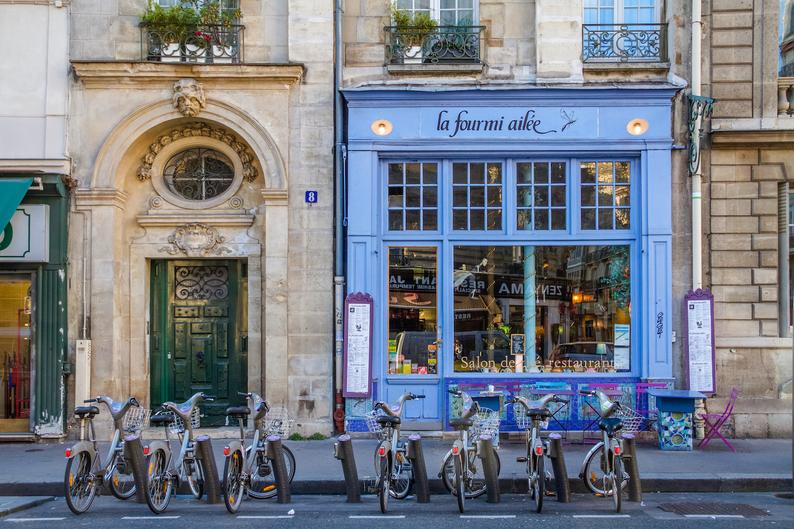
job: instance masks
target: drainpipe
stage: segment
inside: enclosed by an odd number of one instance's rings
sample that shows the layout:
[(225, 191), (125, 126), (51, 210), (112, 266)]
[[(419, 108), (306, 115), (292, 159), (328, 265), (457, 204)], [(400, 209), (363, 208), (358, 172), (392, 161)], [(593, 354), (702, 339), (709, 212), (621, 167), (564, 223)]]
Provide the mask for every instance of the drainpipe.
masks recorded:
[[(701, 174), (699, 164), (691, 176), (692, 184), (692, 286), (693, 291), (703, 287), (702, 276), (702, 211), (701, 188)], [(691, 95), (696, 96), (701, 96), (701, 34), (702, 30), (701, 11), (701, 0), (692, 0), (692, 18), (691, 31), (692, 35), (691, 74)], [(699, 153), (700, 150), (700, 136), (697, 132), (692, 140)], [(694, 131), (699, 131), (701, 117), (698, 116)]]
[(345, 271), (344, 252), (345, 245), (344, 234), (344, 226), (346, 221), (344, 217), (345, 169), (344, 122), (341, 88), (343, 71), (342, 15), (343, 11), (342, 0), (335, 0), (334, 19), (335, 46), (334, 59), (334, 185), (335, 190), (334, 263), (334, 329), (335, 337), (334, 360), (334, 386), (335, 408), (333, 416), (336, 431), (341, 434), (344, 430), (344, 400), (342, 396), (343, 321), (344, 293), (344, 275)]

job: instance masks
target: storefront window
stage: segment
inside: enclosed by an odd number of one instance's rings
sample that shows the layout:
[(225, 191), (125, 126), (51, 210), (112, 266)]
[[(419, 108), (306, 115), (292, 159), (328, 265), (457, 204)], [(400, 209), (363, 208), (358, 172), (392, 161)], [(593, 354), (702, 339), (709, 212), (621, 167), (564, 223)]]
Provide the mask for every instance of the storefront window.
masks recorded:
[(613, 161), (599, 162), (581, 162), (580, 168), (581, 188), (581, 229), (586, 230), (610, 230), (614, 229), (625, 230), (630, 229), (630, 163), (626, 161), (611, 162)]
[(407, 375), (432, 375), (438, 373), (438, 332), (437, 249), (433, 247), (389, 247), (389, 257), (388, 353), (388, 373)]
[(566, 221), (566, 162), (533, 162), (533, 163), (517, 163), (517, 229), (522, 230), (565, 230), (567, 226)]
[(493, 231), (502, 229), (502, 163), (470, 162), (461, 162), (452, 164), (453, 180), (453, 230)]
[(438, 163), (405, 163), (399, 162), (388, 164), (388, 225), (390, 231), (412, 231), (416, 230), (433, 231), (438, 229)]
[(31, 388), (31, 311), (32, 307), (31, 294), (31, 282), (29, 277), (21, 276), (0, 275), (0, 389), (0, 431), (27, 431), (29, 427)]
[(454, 368), (455, 372), (514, 373), (567, 372), (597, 373), (630, 371), (630, 312), (630, 251), (627, 245), (604, 246), (455, 246), (454, 251)]

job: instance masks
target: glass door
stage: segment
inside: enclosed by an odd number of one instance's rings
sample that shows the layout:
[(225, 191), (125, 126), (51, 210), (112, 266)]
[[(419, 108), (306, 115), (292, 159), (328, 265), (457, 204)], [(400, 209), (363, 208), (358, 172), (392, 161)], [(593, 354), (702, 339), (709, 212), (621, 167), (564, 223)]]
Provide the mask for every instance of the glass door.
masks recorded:
[(388, 258), (388, 295), (386, 333), (387, 345), (385, 387), (385, 395), (381, 396), (393, 404), (405, 391), (425, 395), (424, 399), (408, 402), (403, 416), (405, 420), (418, 422), (413, 427), (440, 428), (439, 401), (439, 379), (442, 343), (441, 338), (439, 280), (439, 250), (437, 246), (421, 245), (392, 245), (387, 248)]
[(32, 326), (32, 284), (31, 277), (27, 275), (0, 275), (0, 432), (13, 432), (18, 433), (30, 431), (31, 375)]

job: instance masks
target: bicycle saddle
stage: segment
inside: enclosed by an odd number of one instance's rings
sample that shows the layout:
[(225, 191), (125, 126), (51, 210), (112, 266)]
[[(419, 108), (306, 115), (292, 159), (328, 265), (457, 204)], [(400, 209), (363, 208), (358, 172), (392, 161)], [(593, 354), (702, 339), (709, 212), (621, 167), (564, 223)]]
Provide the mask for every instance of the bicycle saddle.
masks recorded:
[(166, 426), (170, 424), (174, 421), (174, 417), (169, 414), (158, 414), (150, 416), (150, 424), (153, 426)]
[(473, 425), (473, 420), (469, 418), (455, 418), (457, 419), (452, 419), (448, 422), (452, 428), (456, 430), (465, 430), (469, 428)]
[(599, 428), (604, 431), (611, 435), (618, 431), (622, 429), (623, 425), (621, 419), (616, 417), (611, 417), (599, 420)]
[(78, 418), (92, 417), (99, 414), (99, 410), (97, 406), (92, 405), (90, 406), (79, 406), (75, 408), (74, 412), (75, 416), (80, 417)]
[(551, 416), (551, 411), (546, 408), (542, 408), (530, 407), (526, 412), (527, 415), (531, 417), (536, 417), (543, 418)]
[(376, 418), (377, 423), (383, 426), (389, 425), (392, 426), (401, 424), (401, 418), (387, 415), (381, 415)]
[(226, 415), (233, 417), (244, 417), (250, 414), (250, 409), (246, 406), (236, 406), (234, 407), (228, 407), (226, 410)]

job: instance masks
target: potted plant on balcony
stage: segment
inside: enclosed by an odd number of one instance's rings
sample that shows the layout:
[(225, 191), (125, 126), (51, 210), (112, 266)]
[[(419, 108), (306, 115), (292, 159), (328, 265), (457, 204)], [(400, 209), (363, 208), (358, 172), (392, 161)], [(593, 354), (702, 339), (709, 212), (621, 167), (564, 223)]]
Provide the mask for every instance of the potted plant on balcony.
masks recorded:
[(423, 52), (429, 35), (433, 34), (438, 29), (438, 22), (431, 17), (428, 12), (418, 12), (413, 14), (407, 11), (392, 6), (392, 17), (394, 25), (394, 32), (392, 36), (391, 52), (393, 62), (406, 63), (421, 63), (423, 59)]

